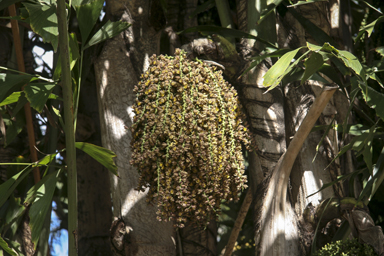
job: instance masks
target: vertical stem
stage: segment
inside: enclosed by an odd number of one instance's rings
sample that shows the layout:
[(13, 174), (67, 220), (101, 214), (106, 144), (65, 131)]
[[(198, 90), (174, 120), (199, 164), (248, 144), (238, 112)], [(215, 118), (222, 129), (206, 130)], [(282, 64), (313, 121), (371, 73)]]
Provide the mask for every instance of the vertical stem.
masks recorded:
[(68, 222), (69, 244), (69, 255), (77, 255), (77, 184), (76, 161), (76, 152), (75, 143), (74, 124), (73, 101), (70, 66), (69, 59), (69, 47), (67, 23), (66, 9), (65, 0), (58, 0), (57, 3), (58, 28), (59, 32), (59, 48), (61, 56), (62, 78), (63, 102), (64, 106), (65, 128), (67, 163), (68, 193)]
[[(24, 105), (25, 117), (26, 115), (27, 131), (29, 144), (31, 161), (32, 159), (33, 163), (38, 161), (37, 152), (35, 146), (35, 140), (32, 116), (31, 110), (29, 101)], [(25, 69), (23, 56), (23, 52), (19, 33), (19, 29), (17, 20), (11, 20), (11, 24), (14, 43), (17, 60), (18, 70), (25, 73)], [(39, 167), (36, 167), (33, 171), (34, 182), (37, 183), (40, 179), (40, 174)], [(8, 7), (10, 16), (15, 17), (16, 15), (16, 9), (14, 3)]]
[[(218, 11), (221, 24), (222, 27), (229, 28), (234, 28), (234, 26), (230, 12), (229, 4), (227, 0), (216, 0), (216, 6)], [(233, 44), (235, 44), (235, 42), (234, 38), (225, 38)]]
[[(247, 17), (247, 32), (253, 35), (258, 36), (268, 41), (273, 44), (275, 44), (277, 40), (276, 29), (276, 21), (275, 14), (271, 13), (263, 20), (261, 24), (258, 23), (261, 17), (261, 13), (264, 11), (267, 6), (267, 0), (248, 0)], [(252, 47), (255, 41), (254, 39), (248, 39), (248, 44)], [(258, 45), (258, 50), (263, 50), (265, 45)]]

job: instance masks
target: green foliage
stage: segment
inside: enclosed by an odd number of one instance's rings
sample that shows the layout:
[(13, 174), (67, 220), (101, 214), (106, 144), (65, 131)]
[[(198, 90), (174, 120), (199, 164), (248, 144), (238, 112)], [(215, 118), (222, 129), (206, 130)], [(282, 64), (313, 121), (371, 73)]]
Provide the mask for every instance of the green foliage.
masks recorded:
[(115, 164), (113, 160), (116, 156), (113, 152), (105, 148), (88, 143), (82, 142), (76, 142), (75, 144), (76, 148), (77, 148), (83, 151), (92, 157), (104, 166), (109, 170), (115, 175), (118, 176), (117, 170), (117, 166)]
[(45, 42), (51, 43), (55, 51), (57, 51), (58, 43), (58, 27), (56, 11), (56, 4), (44, 4), (40, 2), (28, 3), (30, 2), (24, 2), (23, 4), (27, 10), (29, 14), (29, 19), (31, 27), (35, 33), (40, 35), (43, 39), (44, 43)]
[(373, 248), (369, 245), (367, 244), (363, 244), (359, 243), (357, 239), (349, 240), (340, 240), (333, 243), (330, 243), (326, 245), (320, 250), (313, 255), (314, 256), (353, 256), (375, 256), (377, 255)]
[[(29, 212), (32, 241), (35, 248), (41, 238), (48, 239), (50, 212), (54, 193), (59, 185), (59, 175), (62, 171), (62, 167), (56, 159), (57, 153), (47, 155), (35, 163), (0, 163), (4, 165), (27, 165), (24, 169), (15, 171), (8, 179), (0, 185), (0, 234), (0, 255), (5, 251), (12, 255), (20, 255), (19, 244), (13, 241), (17, 235), (20, 220), (25, 213), (25, 206), (31, 204)], [(0, 73), (0, 123), (6, 127), (0, 126), (3, 134), (4, 146), (8, 146), (25, 127), (25, 118), (21, 110), (28, 101), (33, 109), (40, 113), (44, 111), (51, 124), (53, 124), (52, 116), (59, 116), (62, 130), (66, 130), (59, 110), (52, 106), (54, 113), (49, 113), (46, 105), (50, 105), (50, 99), (62, 99), (51, 92), (57, 91), (62, 78), (62, 68), (59, 60), (53, 75), (53, 80), (42, 76), (32, 75), (2, 67), (7, 73)], [(72, 108), (77, 112), (78, 100), (80, 89), (83, 64), (88, 64), (82, 62), (85, 49), (111, 38), (130, 26), (130, 24), (118, 21), (114, 22), (108, 21), (99, 30), (95, 29), (96, 22), (99, 17), (104, 1), (99, 0), (79, 1), (72, 1), (78, 20), (82, 47), (80, 47), (75, 33), (69, 35), (69, 61), (72, 78), (68, 78), (72, 82), (75, 95)], [(55, 53), (58, 48), (58, 26), (57, 5), (56, 1), (24, 1), (20, 10), (20, 16), (11, 18), (28, 23), (34, 32), (41, 37), (43, 41), (51, 44)], [(111, 172), (117, 175), (117, 168), (113, 161), (114, 153), (108, 150), (88, 143), (80, 142), (75, 145), (108, 168)], [(42, 180), (33, 186), (25, 181), (32, 169), (37, 166), (46, 167)], [(17, 1), (7, 1), (0, 4), (1, 9)], [(58, 58), (64, 58), (65, 54), (61, 54)], [(15, 193), (22, 197), (14, 198)], [(24, 188), (19, 189), (22, 183)], [(96, 30), (95, 34), (90, 33)]]
[(158, 219), (166, 221), (173, 219), (178, 227), (183, 227), (187, 220), (205, 224), (220, 213), (221, 200), (237, 200), (239, 190), (246, 187), (241, 142), (248, 146), (250, 142), (247, 130), (242, 124), (240, 110), (235, 90), (223, 79), (221, 72), (201, 61), (191, 61), (187, 59), (185, 53), (177, 49), (175, 57), (162, 56), (151, 56), (149, 70), (142, 75), (142, 79), (134, 90), (137, 94), (137, 100), (133, 107), (135, 115), (132, 131), (132, 164), (138, 168), (140, 176), (138, 189), (143, 190), (149, 186), (148, 201), (156, 201), (159, 208)]

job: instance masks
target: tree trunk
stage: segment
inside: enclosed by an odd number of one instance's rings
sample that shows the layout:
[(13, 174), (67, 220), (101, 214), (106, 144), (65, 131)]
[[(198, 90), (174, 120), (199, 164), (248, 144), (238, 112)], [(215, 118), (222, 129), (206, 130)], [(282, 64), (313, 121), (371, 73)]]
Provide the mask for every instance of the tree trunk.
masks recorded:
[[(126, 224), (132, 228), (132, 232), (128, 233), (130, 244), (128, 249), (138, 253), (134, 255), (175, 255), (175, 237), (172, 223), (166, 222), (160, 222), (156, 220), (156, 206), (147, 203), (145, 199), (146, 193), (136, 191), (139, 176), (137, 170), (131, 166), (129, 162), (131, 153), (130, 147), (131, 133), (126, 127), (132, 126), (133, 111), (131, 107), (135, 99), (133, 88), (138, 82), (140, 76), (147, 68), (149, 64), (149, 57), (159, 51), (160, 32), (153, 28), (150, 21), (152, 11), (152, 18), (160, 17), (155, 15), (154, 11), (150, 9), (150, 1), (138, 0), (134, 1), (107, 1), (107, 7), (106, 16), (114, 20), (123, 20), (133, 24), (128, 30), (105, 43), (101, 52), (95, 63), (96, 81), (98, 88), (99, 108), (102, 136), (102, 145), (116, 153), (116, 163), (118, 167), (119, 177), (111, 176), (111, 185), (114, 215), (119, 217), (120, 211)], [(162, 11), (158, 7), (155, 11)]]
[[(109, 171), (99, 163), (87, 154), (77, 149), (78, 190), (78, 243), (79, 255), (101, 255), (112, 255), (110, 246), (109, 231), (112, 219), (112, 205), (110, 193)], [(86, 142), (101, 146), (101, 137), (100, 124), (98, 112), (97, 95), (96, 87), (94, 79), (94, 74), (90, 74), (82, 87), (80, 98), (79, 112), (77, 120), (76, 137), (76, 141)]]
[[(331, 187), (309, 198), (307, 196), (319, 190), (323, 184), (330, 182), (343, 172), (337, 162), (333, 163), (329, 168), (325, 169), (338, 152), (339, 139), (334, 131), (329, 132), (314, 162), (312, 162), (316, 153), (316, 147), (323, 135), (319, 132), (310, 134), (305, 142), (292, 170), (288, 190), (288, 197), (281, 200), (285, 201), (285, 216), (272, 216), (272, 222), (285, 226), (281, 232), (274, 233), (273, 229), (265, 224), (266, 219), (260, 219), (260, 216), (270, 216), (271, 205), (266, 205), (264, 200), (275, 192), (271, 189), (278, 180), (271, 180), (272, 173), (280, 156), (287, 148), (291, 139), (296, 132), (316, 97), (321, 91), (321, 84), (309, 82), (301, 86), (297, 83), (291, 83), (280, 89), (276, 88), (269, 93), (263, 94), (266, 89), (262, 86), (262, 77), (267, 70), (268, 62), (247, 75), (248, 81), (243, 90), (247, 112), (250, 119), (258, 148), (257, 154), (251, 155), (250, 166), (255, 166), (256, 173), (252, 173), (255, 205), (256, 231), (255, 235), (256, 247), (256, 255), (301, 255), (307, 254), (311, 241), (304, 239), (305, 233), (301, 228), (299, 221), (307, 204), (318, 205), (320, 201), (335, 195), (340, 196), (344, 195), (343, 187), (337, 186)], [(294, 49), (305, 45), (306, 41), (316, 43), (289, 11), (283, 16), (277, 15), (278, 19), (277, 41), (280, 48), (287, 47)], [(339, 20), (328, 13), (332, 6), (332, 12), (338, 12), (337, 4), (334, 0), (332, 3), (319, 3), (306, 5), (294, 9), (328, 34), (338, 26)], [(343, 123), (348, 105), (345, 97), (338, 91), (324, 110), (317, 124), (329, 124), (336, 114), (336, 122)], [(260, 45), (255, 43), (254, 50), (261, 51)], [(282, 218), (280, 223), (276, 218)], [(347, 171), (349, 167), (343, 166)], [(243, 29), (247, 28), (243, 24)]]

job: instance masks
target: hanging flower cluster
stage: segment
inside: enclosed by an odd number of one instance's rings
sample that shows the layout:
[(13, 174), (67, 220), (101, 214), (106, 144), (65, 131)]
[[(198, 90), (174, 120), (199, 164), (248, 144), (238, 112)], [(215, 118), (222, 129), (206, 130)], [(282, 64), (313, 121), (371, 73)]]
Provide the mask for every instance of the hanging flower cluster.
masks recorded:
[(142, 75), (141, 80), (134, 90), (137, 96), (134, 106), (134, 123), (131, 128), (132, 134), (132, 158), (131, 162), (139, 171), (140, 175), (139, 184), (137, 189), (143, 191), (149, 186), (147, 201), (156, 202), (158, 206), (157, 218), (161, 221), (174, 220), (177, 227), (183, 227), (186, 220), (206, 225), (212, 217), (216, 217), (220, 212), (220, 203), (224, 200), (237, 200), (239, 190), (245, 188), (246, 178), (244, 170), (241, 142), (247, 147), (251, 146), (247, 129), (242, 122), (242, 114), (235, 90), (223, 78), (221, 72), (199, 60), (193, 61), (186, 59), (186, 54), (178, 48), (174, 56), (151, 56), (148, 71)]

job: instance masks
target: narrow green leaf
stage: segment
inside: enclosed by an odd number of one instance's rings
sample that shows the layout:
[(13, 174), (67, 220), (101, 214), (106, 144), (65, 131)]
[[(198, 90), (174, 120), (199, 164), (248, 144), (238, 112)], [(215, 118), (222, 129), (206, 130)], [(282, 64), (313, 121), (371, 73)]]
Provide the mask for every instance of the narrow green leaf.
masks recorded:
[(0, 246), (4, 251), (13, 256), (19, 255), (17, 253), (14, 249), (13, 249), (9, 247), (9, 246), (4, 239), (0, 236)]
[(83, 49), (84, 50), (91, 46), (99, 43), (108, 39), (112, 38), (117, 35), (131, 26), (131, 24), (125, 22), (119, 21), (114, 22), (108, 21), (107, 22), (100, 30), (96, 32)]
[(364, 187), (362, 191), (359, 196), (358, 201), (365, 199), (364, 202), (367, 203), (369, 202), (371, 198), (372, 198), (384, 179), (384, 171), (383, 173), (384, 165), (384, 147), (383, 147), (379, 157), (373, 169), (373, 175), (369, 180), (367, 184)]
[(215, 5), (215, 0), (209, 0), (203, 3), (204, 4), (198, 5), (195, 9), (195, 10), (189, 17), (189, 18), (193, 18), (194, 17), (198, 14), (202, 12), (204, 12), (214, 7), (215, 7), (216, 3)]
[(274, 57), (280, 57), (286, 53), (290, 51), (290, 49), (280, 49), (270, 53), (265, 54), (255, 57), (250, 58), (253, 60), (254, 60), (247, 69), (243, 72), (241, 76), (242, 76), (248, 72), (253, 68), (258, 65), (264, 60), (267, 58)]
[(377, 12), (381, 14), (383, 14), (380, 10), (376, 8), (367, 2), (363, 0), (357, 0), (364, 3), (369, 7)]
[(367, 25), (360, 29), (358, 34), (356, 38), (355, 37), (355, 42), (360, 39), (362, 35), (366, 32), (368, 33), (368, 37), (370, 37), (374, 29), (375, 25), (379, 23), (384, 21), (384, 16), (380, 16), (380, 17), (371, 23)]
[(5, 182), (4, 183), (0, 185), (0, 196), (1, 194), (0, 201), (0, 207), (5, 203), (8, 198), (13, 192), (13, 191), (17, 186), (29, 173), (32, 170), (31, 165), (33, 164), (31, 164), (25, 168), (21, 171), (13, 176)]
[(303, 82), (305, 81), (322, 67), (324, 63), (323, 57), (321, 54), (314, 52), (313, 52), (309, 58), (304, 62), (305, 70), (304, 74), (301, 80), (301, 84), (305, 83)]
[(11, 104), (17, 102), (22, 92), (20, 91), (16, 92), (14, 92), (4, 100), (0, 103), (0, 107), (6, 105)]
[(371, 138), (367, 138), (372, 140), (368, 140), (367, 143), (364, 148), (363, 153), (363, 157), (364, 161), (367, 166), (367, 167), (371, 174), (373, 169), (372, 160), (372, 146), (373, 133)]
[(378, 77), (376, 73), (371, 73), (369, 74), (369, 78), (371, 78), (371, 79), (376, 81), (382, 88), (384, 88), (384, 84), (382, 83), (380, 78)]
[(79, 24), (80, 31), (81, 33), (82, 43), (84, 46), (87, 39), (88, 39), (89, 35), (95, 24), (100, 15), (101, 11), (103, 7), (104, 0), (73, 0), (71, 4), (75, 7), (77, 19)]
[(28, 101), (26, 97), (25, 98), (25, 94), (26, 93), (22, 92), (18, 100), (16, 105), (13, 109), (12, 112), (12, 116), (14, 117), (18, 114), (20, 110), (24, 108), (24, 106)]
[(347, 152), (347, 151), (352, 149), (359, 152), (364, 146), (364, 142), (367, 137), (370, 134), (366, 133), (361, 134), (363, 135), (357, 136), (351, 139), (350, 143), (349, 143), (341, 148), (336, 157), (331, 161), (327, 167), (327, 168), (337, 159), (342, 155)]
[(274, 13), (275, 10), (277, 5), (273, 4), (269, 4), (266, 8), (267, 9), (265, 9), (261, 12), (259, 20), (258, 19), (257, 23), (259, 26), (267, 17), (273, 13)]
[(379, 46), (381, 47), (377, 47), (376, 46), (375, 51), (383, 57), (384, 57), (384, 46)]
[[(69, 47), (70, 67), (71, 72), (75, 66), (75, 65), (80, 57), (80, 55), (77, 41), (76, 34), (74, 33), (70, 33), (68, 39), (69, 37)], [(61, 68), (61, 55), (59, 55), (57, 62), (56, 69), (55, 67), (53, 78), (55, 81), (60, 79), (62, 69)]]
[(325, 1), (329, 1), (327, 0), (307, 0), (303, 1), (299, 1), (296, 3), (292, 5), (286, 6), (289, 7), (293, 7), (301, 5), (313, 3)]
[(272, 48), (277, 49), (279, 48), (275, 46), (275, 45), (261, 38), (242, 31), (235, 29), (226, 28), (218, 26), (204, 25), (200, 25), (202, 26), (197, 26), (186, 29), (176, 33), (178, 34), (195, 32), (199, 32), (206, 35), (218, 34), (226, 38), (243, 38), (254, 39)]
[(367, 85), (365, 86), (359, 84), (359, 86), (363, 95), (364, 99), (369, 106), (374, 109), (375, 109), (377, 115), (383, 120), (384, 120), (384, 94), (381, 93), (375, 90), (371, 87)]
[(49, 154), (47, 155), (39, 161), (39, 165), (49, 165), (56, 157), (58, 153), (52, 153), (54, 154)]
[(70, 58), (70, 70), (72, 70), (80, 56), (78, 45), (77, 38), (75, 33), (70, 33), (69, 36), (69, 40)]
[(298, 52), (302, 47), (298, 48), (285, 54), (270, 68), (264, 76), (263, 86), (268, 87), (280, 83), (281, 80), (283, 75), (286, 71), (290, 65), (292, 61)]
[(35, 185), (31, 189), (28, 193), (30, 196), (33, 190), (33, 196), (34, 200), (30, 208), (29, 213), (30, 220), (29, 225), (31, 229), (31, 239), (33, 243), (35, 249), (40, 237), (40, 233), (44, 225), (47, 213), (48, 213), (52, 203), (52, 198), (56, 187), (56, 183), (58, 179), (58, 171), (50, 174), (46, 176)]
[(357, 170), (351, 173), (345, 174), (347, 175), (338, 176), (337, 179), (329, 183), (323, 184), (323, 186), (317, 191), (307, 196), (306, 198), (308, 198), (314, 195), (331, 186), (332, 186), (337, 183), (343, 181), (347, 179), (355, 173), (357, 173), (361, 172), (361, 170)]
[(25, 85), (24, 91), (28, 100), (33, 108), (40, 113), (43, 109), (45, 104), (48, 99), (49, 96), (53, 90), (55, 86), (55, 84), (40, 83), (31, 83), (26, 86)]
[(329, 131), (333, 126), (334, 121), (336, 117), (333, 117), (333, 119), (327, 127), (324, 133), (323, 134), (323, 135), (316, 147), (316, 153), (312, 161), (313, 164), (318, 154), (320, 146), (321, 146), (326, 136), (328, 136), (329, 132)]
[[(22, 215), (23, 211), (25, 210), (25, 206), (21, 204), (21, 198), (15, 198), (12, 194), (9, 198), (9, 203), (4, 221), (7, 224), (5, 225), (9, 225)], [(15, 232), (16, 234), (16, 229)]]
[(23, 2), (23, 4), (29, 12), (30, 24), (33, 31), (41, 36), (44, 42), (51, 43), (53, 47), (55, 52), (57, 51), (58, 43), (58, 29), (57, 25), (56, 4), (43, 4), (40, 2), (31, 3), (27, 2)]
[(0, 73), (0, 102), (1, 102), (10, 95), (13, 91), (19, 89), (20, 91), (21, 86), (29, 82), (33, 77), (32, 75), (18, 75), (6, 73)]
[(49, 242), (50, 234), (51, 214), (49, 214), (50, 213), (52, 212), (52, 205), (51, 205), (48, 210), (48, 213), (46, 216), (43, 227), (40, 234), (40, 238), (37, 247), (37, 251), (36, 255), (39, 256), (43, 256), (47, 255), (50, 250)]
[(117, 166), (115, 164), (113, 160), (114, 157), (116, 157), (116, 154), (112, 152), (112, 151), (105, 148), (88, 143), (82, 142), (76, 142), (75, 144), (76, 148), (77, 148), (83, 151), (89, 155), (104, 166), (109, 170), (115, 175), (118, 176), (117, 170)]
[(7, 127), (4, 147), (8, 146), (19, 133), (24, 129), (25, 125), (25, 119), (22, 112), (18, 112), (13, 118), (5, 119), (3, 116), (3, 119)]

